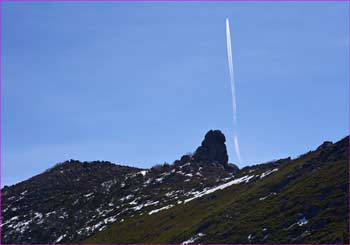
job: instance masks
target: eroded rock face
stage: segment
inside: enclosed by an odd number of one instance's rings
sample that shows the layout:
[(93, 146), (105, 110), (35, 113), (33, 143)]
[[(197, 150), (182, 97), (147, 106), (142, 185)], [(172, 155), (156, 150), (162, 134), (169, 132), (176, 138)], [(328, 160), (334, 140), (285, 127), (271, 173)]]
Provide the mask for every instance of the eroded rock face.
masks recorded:
[(228, 161), (228, 156), (227, 152), (226, 145), (225, 146), (226, 139), (223, 133), (219, 130), (210, 130), (205, 136), (205, 138), (202, 143), (200, 147), (199, 146), (193, 156), (194, 161), (196, 161), (211, 162), (209, 163), (216, 162), (225, 165), (227, 165)]

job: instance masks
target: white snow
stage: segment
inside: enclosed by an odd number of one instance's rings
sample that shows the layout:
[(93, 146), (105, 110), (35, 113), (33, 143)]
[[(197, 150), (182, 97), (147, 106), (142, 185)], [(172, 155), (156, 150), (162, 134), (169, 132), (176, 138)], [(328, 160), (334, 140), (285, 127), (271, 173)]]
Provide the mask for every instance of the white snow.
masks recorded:
[(19, 217), (17, 216), (12, 217), (10, 220), (9, 220), (4, 223), (0, 224), (0, 228), (1, 227), (4, 225), (8, 225), (6, 224), (10, 223), (15, 220), (18, 220)]
[(152, 182), (152, 179), (147, 179), (149, 180), (145, 181), (143, 186), (146, 186)]
[(159, 175), (160, 176), (167, 176), (171, 174), (168, 172), (164, 172)]
[(215, 191), (224, 189), (232, 185), (237, 184), (243, 183), (243, 182), (247, 183), (256, 175), (249, 176), (247, 175), (240, 178), (236, 179), (233, 180), (215, 187), (210, 189), (205, 189), (204, 191), (196, 193), (193, 197), (190, 198), (185, 200), (184, 203), (186, 203), (193, 200), (201, 197), (208, 194), (215, 192)]
[(157, 182), (162, 182), (163, 181), (163, 177), (161, 177), (154, 180)]
[(117, 215), (110, 217), (104, 219), (104, 223), (106, 223), (104, 224), (114, 222), (118, 219), (116, 218), (117, 216)]
[(14, 229), (18, 232), (22, 233), (29, 228), (29, 224), (33, 222), (33, 219), (29, 219), (31, 220), (17, 222), (16, 224), (12, 225), (12, 224), (7, 227), (9, 227)]
[(83, 232), (84, 231), (88, 233), (89, 234), (97, 229), (102, 230), (106, 227), (105, 225), (109, 223), (115, 222), (117, 219), (116, 217), (120, 214), (117, 214), (117, 215), (106, 218), (104, 220), (100, 221), (96, 224), (91, 226), (88, 226), (83, 228), (76, 232), (79, 234), (82, 234)]
[(128, 204), (133, 205), (137, 205), (137, 200), (140, 198), (137, 198), (135, 199), (131, 202)]
[(167, 193), (166, 192), (165, 196), (170, 197), (174, 195), (175, 193), (175, 191), (172, 191)]
[(101, 186), (106, 190), (104, 191), (109, 192), (111, 188), (116, 182), (115, 180), (111, 180), (101, 183)]
[(168, 209), (174, 206), (175, 205), (170, 205), (157, 209), (153, 210), (149, 212), (149, 215), (156, 213), (160, 211)]
[(145, 176), (148, 171), (144, 170), (137, 173), (140, 174), (144, 176)]
[(13, 217), (8, 221), (18, 220), (19, 217), (17, 216), (15, 216)]
[(66, 235), (65, 233), (64, 235), (62, 235), (56, 239), (57, 240), (53, 243), (57, 243), (61, 241)]
[(105, 230), (104, 229), (108, 226), (101, 226), (103, 227), (99, 228), (99, 231)]
[(261, 179), (273, 173), (273, 172), (278, 171), (278, 168), (274, 168), (276, 169), (269, 170), (265, 172), (260, 175), (260, 179)]
[(276, 195), (278, 193), (273, 192), (271, 193), (266, 196), (259, 198), (259, 202), (260, 201), (264, 200), (273, 195)]
[(201, 237), (205, 236), (205, 234), (201, 233), (196, 234), (198, 235), (193, 236), (189, 239), (181, 243), (181, 244), (185, 245), (190, 244), (194, 242)]
[(188, 166), (192, 163), (188, 162), (183, 165), (178, 167), (181, 169), (186, 166)]
[(131, 199), (133, 196), (132, 194), (129, 195), (119, 199), (121, 200), (119, 201), (123, 202), (123, 201)]
[(155, 205), (159, 203), (159, 201), (153, 201), (155, 202), (149, 201), (143, 205), (146, 207), (146, 206)]
[(145, 206), (142, 204), (139, 205), (131, 208), (135, 211), (137, 211), (143, 208)]
[(94, 195), (93, 191), (92, 193), (85, 194), (84, 197), (90, 197), (90, 196)]
[(223, 179), (223, 181), (227, 181), (232, 179), (234, 176), (232, 177), (228, 177)]
[(49, 212), (44, 215), (49, 216), (53, 214), (56, 214), (56, 211), (51, 211), (53, 212)]
[(305, 217), (302, 218), (297, 221), (297, 222), (292, 224), (288, 227), (283, 230), (289, 230), (296, 225), (301, 226), (305, 225), (309, 222), (308, 221)]
[(44, 216), (40, 213), (36, 212), (35, 211), (34, 216), (35, 214), (34, 219), (38, 219), (36, 218), (40, 219)]
[(308, 220), (304, 217), (298, 221), (297, 224), (297, 225), (302, 226), (307, 224), (308, 222)]
[(21, 193), (20, 194), (20, 195), (24, 195), (29, 191), (26, 190)]

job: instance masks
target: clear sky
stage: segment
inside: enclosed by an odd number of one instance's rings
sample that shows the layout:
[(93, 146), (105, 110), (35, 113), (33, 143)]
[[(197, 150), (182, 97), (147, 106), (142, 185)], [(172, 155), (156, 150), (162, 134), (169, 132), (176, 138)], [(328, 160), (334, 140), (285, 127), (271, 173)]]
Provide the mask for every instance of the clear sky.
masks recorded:
[(225, 33), (225, 17), (230, 19), (237, 99), (237, 121), (242, 160), (240, 167), (289, 156), (295, 157), (316, 147), (326, 140), (336, 141), (348, 134), (348, 3), (116, 3), (34, 3), (3, 3), (2, 25), (2, 185), (13, 184), (39, 173), (59, 162), (69, 159), (89, 160), (107, 160), (117, 163), (140, 167), (149, 167), (157, 163), (172, 162), (184, 154), (196, 150), (208, 129), (221, 129), (226, 135), (230, 162), (237, 163), (233, 147), (233, 133), (232, 110)]

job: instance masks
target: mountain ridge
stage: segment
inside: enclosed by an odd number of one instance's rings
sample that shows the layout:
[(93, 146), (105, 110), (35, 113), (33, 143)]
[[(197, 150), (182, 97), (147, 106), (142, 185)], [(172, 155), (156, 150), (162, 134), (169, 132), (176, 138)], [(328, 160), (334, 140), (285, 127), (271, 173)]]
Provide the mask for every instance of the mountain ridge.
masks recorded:
[[(266, 196), (260, 196), (261, 201), (277, 198), (279, 193), (289, 189), (294, 182), (308, 183), (304, 175), (313, 172), (320, 174), (327, 164), (319, 164), (330, 161), (330, 165), (348, 172), (347, 162), (349, 135), (336, 143), (326, 142), (317, 148), (295, 159), (287, 158), (241, 168), (227, 162), (227, 154), (224, 135), (219, 130), (211, 130), (206, 135), (201, 145), (193, 155), (185, 155), (171, 164), (158, 165), (148, 169), (144, 169), (114, 164), (107, 161), (82, 162), (71, 160), (58, 164), (42, 173), (15, 185), (2, 189), (3, 201), (2, 243), (69, 243), (73, 242), (102, 243), (178, 243), (186, 241), (217, 242), (233, 242), (248, 243), (255, 240), (264, 242), (268, 239), (253, 233), (249, 240), (248, 235), (244, 237), (228, 235), (224, 239), (213, 236), (206, 230), (215, 219), (215, 208), (210, 209), (207, 214), (198, 214), (198, 225), (203, 228), (194, 230), (193, 239), (184, 230), (179, 235), (177, 225), (183, 223), (176, 216), (172, 218), (176, 223), (165, 231), (171, 231), (173, 235), (152, 237), (152, 232), (143, 236), (124, 228), (124, 224), (138, 224), (147, 223), (155, 217), (161, 216), (166, 220), (163, 216), (167, 213), (183, 209), (188, 212), (187, 206), (202, 206), (197, 200), (205, 200), (204, 203), (216, 202), (209, 197), (219, 196), (218, 207), (227, 205), (230, 198), (222, 195), (231, 191), (237, 195), (238, 201), (245, 199), (244, 190), (254, 193), (252, 189), (261, 188)], [(261, 187), (261, 185), (271, 179), (275, 179), (272, 184)], [(348, 181), (341, 174), (340, 178), (331, 182)], [(130, 237), (121, 235), (119, 230), (126, 234), (130, 233)], [(277, 179), (286, 170), (288, 174)], [(349, 196), (346, 189), (342, 196)], [(210, 219), (201, 224), (203, 219)], [(305, 238), (312, 236), (304, 234)], [(148, 230), (143, 225), (143, 230)], [(117, 233), (121, 237), (115, 237)]]

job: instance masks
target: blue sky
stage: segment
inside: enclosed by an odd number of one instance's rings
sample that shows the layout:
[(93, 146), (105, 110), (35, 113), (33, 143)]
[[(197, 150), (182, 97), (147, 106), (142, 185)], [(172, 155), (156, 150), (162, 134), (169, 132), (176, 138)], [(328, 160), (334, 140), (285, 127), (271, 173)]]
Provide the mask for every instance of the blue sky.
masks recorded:
[(172, 162), (184, 154), (196, 150), (208, 129), (221, 129), (226, 135), (230, 161), (237, 163), (233, 147), (233, 130), (231, 100), (225, 36), (225, 17), (230, 19), (232, 46), (236, 80), (238, 131), (242, 160), (240, 167), (288, 156), (294, 157), (313, 149), (326, 140), (336, 141), (348, 134), (348, 3), (116, 3), (35, 3), (3, 2), (2, 53), (2, 185), (13, 184), (39, 173), (59, 162), (69, 159), (90, 160), (107, 160), (117, 163), (141, 167), (149, 167), (157, 163)]

